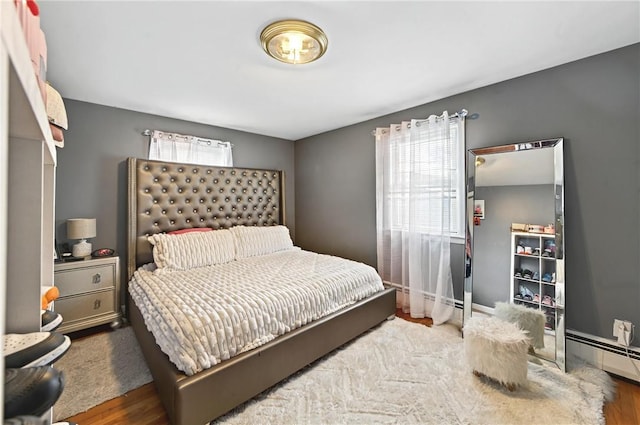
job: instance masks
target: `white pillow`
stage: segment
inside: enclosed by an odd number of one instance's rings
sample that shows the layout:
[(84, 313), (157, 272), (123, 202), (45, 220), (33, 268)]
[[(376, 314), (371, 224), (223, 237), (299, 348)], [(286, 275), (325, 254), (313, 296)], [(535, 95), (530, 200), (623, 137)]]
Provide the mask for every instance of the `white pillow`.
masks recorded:
[(293, 243), (289, 233), (289, 229), (285, 226), (280, 225), (276, 226), (237, 226), (230, 229), (235, 239), (235, 258), (239, 259), (268, 254), (293, 248)]
[(171, 235), (162, 233), (149, 236), (148, 240), (153, 246), (153, 257), (157, 267), (166, 271), (186, 270), (188, 269), (226, 263), (234, 260), (235, 256), (234, 247), (234, 237), (228, 229), (178, 234)]

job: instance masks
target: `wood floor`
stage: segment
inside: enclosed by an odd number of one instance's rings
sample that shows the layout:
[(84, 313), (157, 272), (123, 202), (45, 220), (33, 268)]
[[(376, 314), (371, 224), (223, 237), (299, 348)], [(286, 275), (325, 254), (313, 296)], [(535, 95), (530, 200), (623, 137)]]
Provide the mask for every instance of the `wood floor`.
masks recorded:
[[(73, 416), (67, 420), (82, 425), (169, 425), (168, 420), (152, 382), (117, 398), (106, 402), (83, 413)], [(617, 395), (615, 401), (605, 404), (604, 411), (607, 425), (640, 425), (640, 387), (637, 383), (614, 377), (617, 387)], [(396, 315), (404, 319), (431, 326), (431, 319), (413, 319), (399, 310)]]

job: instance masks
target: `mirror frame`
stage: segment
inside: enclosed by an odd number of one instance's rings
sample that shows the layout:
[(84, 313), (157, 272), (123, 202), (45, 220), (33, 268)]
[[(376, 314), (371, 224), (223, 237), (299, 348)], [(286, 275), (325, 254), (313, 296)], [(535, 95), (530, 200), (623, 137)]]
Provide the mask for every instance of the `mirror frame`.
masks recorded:
[[(555, 359), (551, 360), (544, 357), (536, 357), (541, 360), (554, 365), (566, 372), (565, 329), (565, 286), (564, 201), (564, 169), (563, 138), (554, 138), (541, 140), (467, 150), (466, 179), (467, 183), (466, 224), (468, 242), (473, 251), (473, 237), (474, 229), (473, 220), (476, 160), (480, 156), (484, 157), (492, 154), (550, 148), (554, 149), (554, 168), (555, 217), (556, 269), (555, 300), (556, 304), (555, 351)], [(473, 299), (472, 295), (473, 283), (473, 257), (468, 265), (465, 261), (463, 304), (463, 324), (471, 317), (473, 308)]]

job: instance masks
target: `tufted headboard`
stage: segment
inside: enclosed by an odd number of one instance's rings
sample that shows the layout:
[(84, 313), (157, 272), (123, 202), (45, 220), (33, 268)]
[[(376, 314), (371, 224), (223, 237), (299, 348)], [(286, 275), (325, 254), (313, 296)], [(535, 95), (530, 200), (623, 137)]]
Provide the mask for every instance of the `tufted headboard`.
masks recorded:
[(152, 234), (193, 227), (228, 228), (236, 225), (263, 226), (285, 224), (284, 171), (243, 168), (217, 167), (157, 161), (128, 157), (128, 252), (127, 277), (131, 278), (137, 267), (153, 261), (152, 248), (146, 237)]

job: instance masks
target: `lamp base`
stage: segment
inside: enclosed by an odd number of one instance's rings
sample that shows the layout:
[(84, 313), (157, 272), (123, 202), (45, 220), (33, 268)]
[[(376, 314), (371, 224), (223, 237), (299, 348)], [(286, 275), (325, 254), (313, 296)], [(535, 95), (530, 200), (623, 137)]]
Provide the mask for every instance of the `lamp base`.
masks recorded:
[(72, 253), (73, 257), (83, 257), (90, 256), (92, 251), (92, 244), (83, 239), (78, 243), (74, 245), (73, 244)]

